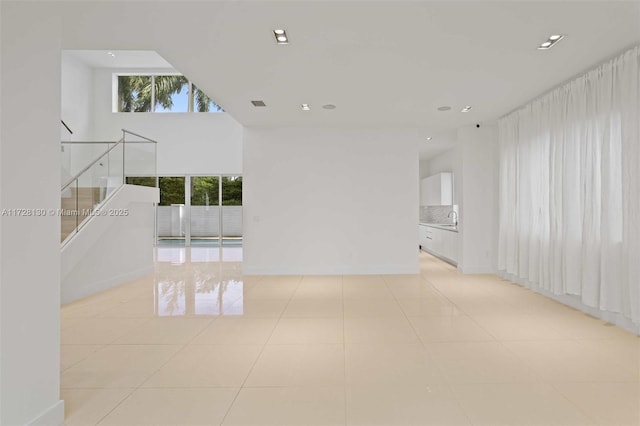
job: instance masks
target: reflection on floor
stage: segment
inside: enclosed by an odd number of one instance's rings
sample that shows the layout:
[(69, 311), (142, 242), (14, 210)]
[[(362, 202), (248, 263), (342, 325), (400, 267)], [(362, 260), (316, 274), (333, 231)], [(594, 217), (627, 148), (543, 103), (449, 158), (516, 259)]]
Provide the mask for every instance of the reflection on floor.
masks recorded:
[(421, 274), (408, 276), (243, 276), (241, 272), (242, 248), (194, 248), (158, 247), (156, 274), (68, 305), (62, 308), (62, 395), (67, 409), (66, 424), (137, 425), (146, 424), (201, 425), (335, 425), (346, 424), (374, 425), (521, 425), (640, 425), (640, 338), (493, 276), (459, 274), (455, 269), (425, 254), (421, 254)]
[[(155, 303), (157, 315), (161, 317), (166, 316), (195, 315), (243, 315), (243, 282), (241, 274), (242, 248), (227, 248), (221, 249), (212, 247), (204, 248), (179, 249), (173, 248), (158, 248), (156, 258), (158, 266), (155, 281)], [(175, 266), (190, 264), (188, 271), (183, 267)], [(217, 269), (213, 268), (211, 263), (216, 263)], [(169, 263), (170, 267), (161, 267)], [(190, 283), (186, 278), (191, 278)]]

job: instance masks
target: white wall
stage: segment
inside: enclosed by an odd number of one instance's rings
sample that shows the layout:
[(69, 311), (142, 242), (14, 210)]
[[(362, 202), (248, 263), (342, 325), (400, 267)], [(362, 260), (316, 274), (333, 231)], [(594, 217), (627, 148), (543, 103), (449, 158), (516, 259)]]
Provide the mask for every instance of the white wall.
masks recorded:
[(61, 265), (62, 287), (62, 302), (67, 303), (153, 272), (153, 246), (155, 219), (154, 202), (159, 202), (159, 189), (130, 185), (125, 185), (100, 208), (108, 213), (111, 208), (117, 211), (127, 210), (128, 214), (121, 216), (98, 216), (91, 218), (79, 234), (62, 249)]
[(497, 176), (498, 168), (497, 131), (495, 126), (485, 125), (478, 129), (474, 125), (458, 129), (458, 150), (460, 150), (462, 162), (462, 179), (461, 190), (462, 194), (460, 210), (461, 261), (459, 268), (465, 273), (494, 273), (496, 269), (497, 239), (497, 197), (498, 185)]
[[(20, 425), (30, 423), (53, 425), (63, 422), (63, 402), (59, 400), (60, 298), (60, 219), (54, 215), (13, 217), (2, 215), (0, 219), (0, 373), (0, 425)], [(1, 79), (2, 95), (0, 109), (0, 209), (41, 208), (46, 210), (60, 208), (60, 174), (59, 159), (61, 65), (60, 61), (61, 37), (60, 19), (47, 3), (1, 2)]]
[(69, 54), (62, 52), (61, 73), (61, 119), (73, 130), (73, 135), (69, 135), (67, 131), (63, 129), (64, 140), (81, 141), (86, 141), (91, 140), (93, 125), (93, 73), (92, 68), (81, 62)]
[(337, 274), (418, 273), (417, 249), (418, 245), (416, 200), (418, 196), (418, 140), (411, 132), (372, 130), (309, 128), (247, 128), (244, 132), (244, 272), (250, 274)]
[[(94, 106), (94, 122), (93, 137), (97, 140), (112, 140), (119, 139), (123, 128), (158, 141), (158, 175), (207, 174), (217, 173), (228, 174), (242, 174), (242, 126), (227, 113), (112, 113), (112, 77), (116, 69), (94, 69)], [(124, 70), (119, 68), (118, 72), (140, 72), (145, 70), (136, 69)]]
[[(92, 68), (63, 51), (61, 61), (61, 118), (72, 131), (72, 135), (60, 124), (61, 141), (92, 141), (93, 119), (93, 75)], [(106, 146), (63, 144), (61, 155), (61, 184), (65, 183), (99, 155), (106, 150)]]

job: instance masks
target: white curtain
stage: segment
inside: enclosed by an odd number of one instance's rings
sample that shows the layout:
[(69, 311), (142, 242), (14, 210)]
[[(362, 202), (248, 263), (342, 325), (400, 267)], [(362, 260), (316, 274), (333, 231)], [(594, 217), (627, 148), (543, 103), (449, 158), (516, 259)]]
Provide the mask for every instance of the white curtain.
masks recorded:
[(498, 268), (503, 274), (557, 295), (576, 295), (585, 305), (621, 314), (640, 325), (640, 45), (501, 119), (499, 123), (500, 158), (500, 204)]

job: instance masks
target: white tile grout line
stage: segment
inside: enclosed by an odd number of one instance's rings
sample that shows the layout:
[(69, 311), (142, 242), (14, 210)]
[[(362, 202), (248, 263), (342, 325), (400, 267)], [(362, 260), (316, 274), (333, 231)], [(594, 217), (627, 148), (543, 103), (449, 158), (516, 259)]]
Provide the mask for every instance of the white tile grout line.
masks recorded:
[(342, 330), (343, 334), (342, 338), (343, 356), (343, 395), (344, 417), (344, 423), (346, 426), (348, 419), (348, 414), (347, 391), (348, 385), (346, 371), (347, 366), (346, 349), (346, 317), (344, 286), (344, 275), (340, 275), (341, 288), (342, 296), (341, 300), (342, 304)]
[[(128, 394), (106, 414), (97, 422), (101, 422), (118, 407), (132, 395), (135, 391), (139, 389), (158, 371), (177, 356), (220, 317), (217, 316), (210, 319), (206, 325), (189, 340), (182, 345), (176, 344), (160, 345), (163, 346), (181, 346), (168, 360), (152, 372), (135, 388), (125, 388), (131, 390)], [(222, 420), (223, 423), (235, 402), (240, 392), (245, 386), (246, 382), (283, 316), (299, 288), (305, 276), (300, 276), (296, 287), (287, 300), (287, 302), (282, 309), (268, 338), (262, 346), (261, 350), (228, 408)], [(346, 365), (346, 338), (345, 321), (346, 323), (344, 288), (344, 276), (340, 276), (341, 281), (342, 299), (342, 315), (343, 325), (342, 329), (343, 333), (342, 340), (343, 351), (344, 407), (344, 421), (347, 422), (347, 388)], [(446, 300), (462, 312), (469, 318), (479, 327), (493, 337), (495, 341), (508, 350), (502, 341), (498, 339), (491, 333), (479, 324), (469, 313), (462, 309), (455, 303), (445, 295), (436, 287), (421, 273), (415, 275), (441, 297)], [(382, 276), (385, 286), (391, 293), (395, 301), (401, 309), (405, 318), (408, 322), (417, 336), (421, 346), (428, 352), (428, 348), (426, 342), (420, 338), (415, 327), (408, 317), (407, 313), (400, 304), (398, 296), (391, 290), (389, 278)], [(125, 334), (126, 332), (116, 338), (110, 343), (98, 345), (98, 348), (90, 353), (82, 359), (67, 367), (64, 371), (79, 363), (94, 353), (107, 347), (116, 345), (114, 342)], [(143, 318), (147, 321), (143, 321), (136, 328), (141, 327), (150, 322), (152, 318)], [(456, 394), (448, 383), (447, 386), (455, 397)], [(215, 387), (218, 388), (231, 388), (235, 389), (235, 385), (225, 387)], [(549, 385), (555, 389), (552, 383), (540, 382)], [(133, 344), (130, 346), (144, 346), (144, 344)], [(568, 338), (562, 340), (583, 340), (581, 339), (572, 339)], [(451, 274), (443, 269), (449, 275), (455, 275), (455, 273)], [(455, 403), (459, 405), (458, 398)], [(75, 388), (67, 388), (72, 391)], [(467, 413), (460, 407), (462, 412)], [(587, 418), (591, 418), (584, 413)]]
[[(469, 424), (473, 424), (469, 415), (467, 412), (462, 406), (453, 388), (447, 379), (446, 375), (439, 365), (435, 366), (444, 381), (443, 384), (451, 395), (454, 396), (453, 402), (456, 406), (469, 422)], [(420, 346), (424, 348), (427, 354), (431, 355), (431, 353), (425, 342), (420, 336), (416, 328), (409, 318), (406, 312), (400, 304), (395, 294), (389, 288), (394, 298), (400, 307), (405, 318), (409, 323), (420, 343)], [(438, 289), (433, 289), (444, 298), (455, 306), (457, 306), (442, 294)], [(420, 279), (430, 283), (429, 281), (423, 278), (421, 273), (417, 274)], [(385, 282), (388, 288), (388, 283), (385, 278)]]
[[(163, 363), (151, 373), (134, 388), (130, 388), (131, 392), (110, 410), (95, 423), (99, 424), (109, 415), (131, 397), (133, 393), (141, 388), (148, 380), (165, 366), (187, 347), (192, 342), (210, 326), (213, 322), (220, 317), (213, 317), (215, 318), (210, 318), (207, 324), (189, 340), (181, 345), (173, 345), (169, 344), (165, 345), (156, 345), (159, 346), (181, 346), (178, 350)], [(152, 321), (153, 317), (142, 323), (139, 327), (140, 327)], [(134, 346), (143, 346), (141, 345), (131, 345)], [(114, 343), (110, 343), (109, 345), (114, 345)], [(155, 286), (155, 279), (154, 284)]]
[(296, 287), (296, 288), (291, 294), (287, 301), (285, 306), (280, 313), (273, 327), (269, 336), (262, 345), (259, 353), (248, 372), (230, 404), (227, 409), (219, 424), (223, 425), (227, 417), (234, 405), (240, 393), (245, 387), (245, 385), (252, 372), (263, 353), (266, 346), (273, 335), (282, 317), (288, 306), (298, 289), (303, 278), (301, 275)]
[[(514, 353), (505, 346), (503, 341), (499, 339), (492, 333), (476, 321), (475, 318), (438, 290), (436, 289), (443, 297), (463, 312), (470, 320), (484, 331), (495, 339), (495, 342), (508, 352), (512, 354), (529, 370), (532, 367), (521, 358), (521, 357)], [(572, 402), (554, 387), (552, 383), (541, 380), (539, 381), (533, 382), (538, 385), (544, 385), (549, 386), (561, 394), (563, 398), (571, 406), (590, 420), (595, 421), (592, 417), (588, 415), (575, 404)], [(455, 390), (455, 388), (449, 385), (450, 390), (455, 399), (456, 403), (471, 423), (470, 417), (460, 404), (459, 400), (459, 396)]]

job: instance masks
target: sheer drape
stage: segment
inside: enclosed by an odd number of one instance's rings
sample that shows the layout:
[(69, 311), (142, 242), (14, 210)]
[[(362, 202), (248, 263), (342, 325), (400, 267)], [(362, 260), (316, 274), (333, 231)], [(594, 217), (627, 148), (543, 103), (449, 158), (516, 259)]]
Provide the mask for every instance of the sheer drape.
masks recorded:
[(498, 269), (521, 282), (544, 289), (558, 295), (567, 294), (579, 296), (584, 304), (607, 311), (620, 313), (640, 324), (640, 46), (568, 83), (499, 120), (500, 160), (500, 205)]

